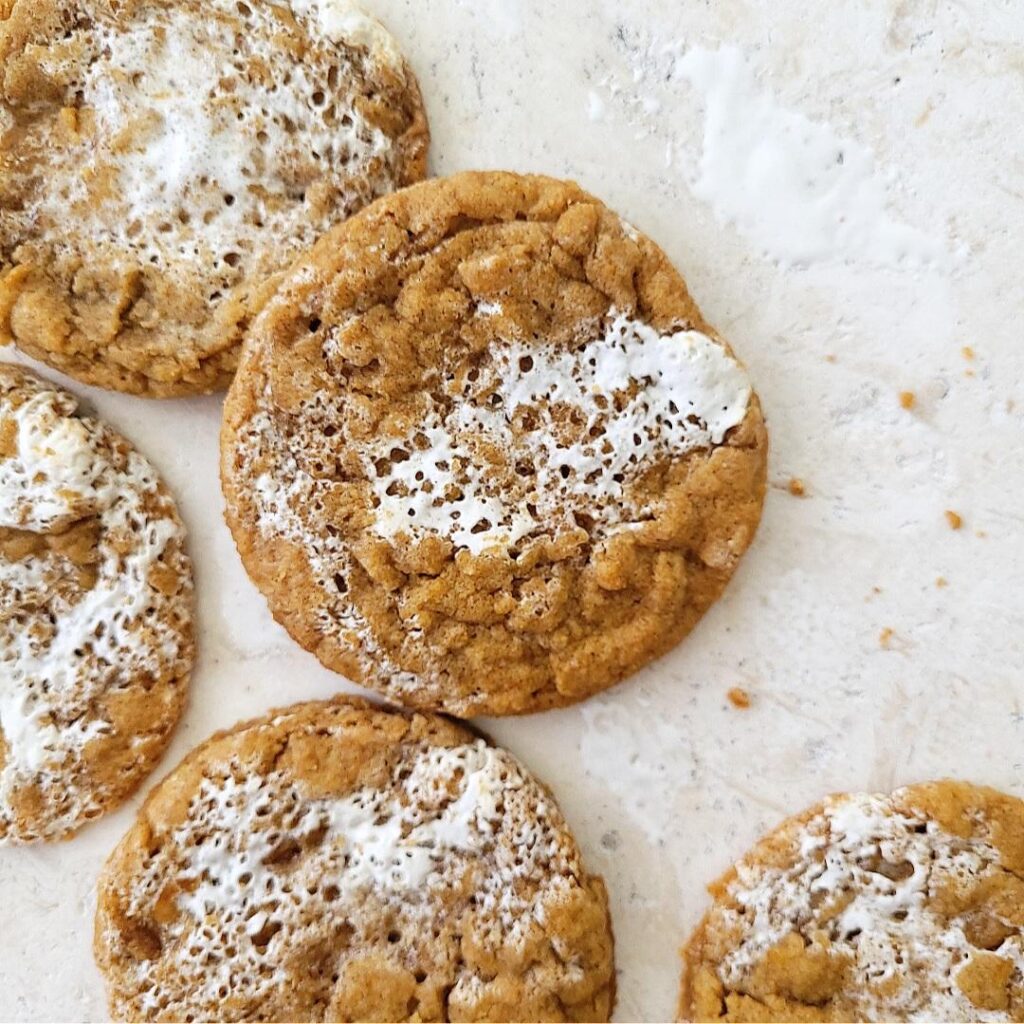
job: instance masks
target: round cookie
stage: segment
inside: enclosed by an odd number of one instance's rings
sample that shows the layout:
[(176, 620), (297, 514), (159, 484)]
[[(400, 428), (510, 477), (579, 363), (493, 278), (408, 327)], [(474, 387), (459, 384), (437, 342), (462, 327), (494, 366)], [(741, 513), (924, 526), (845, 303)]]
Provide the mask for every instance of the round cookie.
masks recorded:
[(151, 465), (122, 438), (98, 420), (78, 414), (74, 396), (16, 366), (0, 363), (0, 843), (62, 838), (113, 807), (138, 787), (163, 752), (183, 708), (194, 654), (192, 566), (184, 550), (185, 532), (172, 499)]
[(238, 343), (279, 273), (329, 227), (377, 196), (424, 177), (429, 134), (417, 82), (389, 34), (344, 0), (8, 0), (0, 4), (0, 339), (87, 383), (155, 397), (207, 392), (227, 386), (236, 364)]
[(460, 715), (523, 713), (571, 703), (611, 685), (675, 645), (718, 597), (754, 535), (763, 502), (767, 440), (758, 400), (728, 346), (704, 323), (681, 278), (659, 248), (571, 182), (501, 173), (467, 173), (424, 183), (384, 198), (333, 231), (294, 267), (251, 331), (225, 409), (221, 462), (228, 520), (244, 563), (281, 623), (326, 665), (405, 704)]
[(1024, 1021), (1024, 801), (989, 789), (950, 780), (907, 787), (890, 795), (864, 794), (839, 795), (781, 825), (710, 888), (715, 902), (686, 946), (679, 1018), (697, 1021)]
[(112, 855), (100, 879), (95, 940), (96, 958), (107, 979), (111, 1013), (120, 1020), (462, 1020), (608, 1021), (614, 998), (613, 943), (604, 884), (584, 870), (578, 848), (549, 792), (513, 757), (445, 718), (392, 712), (355, 698), (293, 706), (218, 734), (190, 754), (149, 796), (136, 823)]

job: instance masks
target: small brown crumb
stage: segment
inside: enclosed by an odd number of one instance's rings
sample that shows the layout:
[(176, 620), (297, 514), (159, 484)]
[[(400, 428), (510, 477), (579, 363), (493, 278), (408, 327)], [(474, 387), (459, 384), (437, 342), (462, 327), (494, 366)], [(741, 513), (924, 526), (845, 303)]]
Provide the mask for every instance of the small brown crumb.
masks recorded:
[(796, 497), (806, 497), (806, 487), (803, 481), (799, 478), (794, 477), (789, 480), (787, 487), (790, 494)]
[(747, 691), (738, 687), (733, 687), (727, 693), (727, 698), (734, 707), (741, 709), (746, 709), (750, 707), (751, 701), (750, 697)]
[(975, 353), (973, 349), (969, 346), (964, 346), (961, 351), (964, 358), (969, 361), (973, 361), (975, 358)]
[(913, 391), (902, 391), (899, 395), (899, 401), (902, 408), (906, 410), (911, 410), (916, 404), (916, 397)]
[(946, 510), (944, 514), (951, 529), (958, 530), (962, 527), (963, 523), (962, 517), (954, 511), (950, 510)]
[(890, 649), (891, 642), (894, 635), (894, 630), (886, 626), (881, 632), (879, 636), (879, 644), (882, 648), (887, 650)]
[(829, 354), (825, 356), (825, 361), (832, 363), (836, 363), (838, 358), (833, 354)]
[(935, 586), (938, 588), (944, 588), (948, 586), (948, 582), (946, 578), (942, 576), (938, 576), (935, 582)]

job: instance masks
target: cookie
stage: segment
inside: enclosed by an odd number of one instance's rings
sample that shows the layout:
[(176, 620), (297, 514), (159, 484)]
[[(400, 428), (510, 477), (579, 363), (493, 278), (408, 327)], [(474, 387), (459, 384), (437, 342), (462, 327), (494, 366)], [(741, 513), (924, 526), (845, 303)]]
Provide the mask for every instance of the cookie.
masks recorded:
[(99, 882), (95, 945), (115, 1018), (140, 1020), (421, 1021), (462, 1020), (607, 1021), (614, 998), (613, 948), (605, 887), (582, 866), (579, 850), (550, 794), (514, 757), (445, 718), (394, 712), (356, 698), (284, 708), (215, 736), (197, 749), (152, 792), (133, 827), (112, 855)]
[(98, 420), (79, 414), (74, 396), (16, 366), (0, 363), (0, 843), (62, 838), (117, 805), (139, 785), (163, 752), (183, 708), (194, 651), (192, 572), (184, 547), (185, 532), (172, 499), (151, 465), (126, 441)]
[(780, 826), (710, 888), (715, 903), (685, 948), (680, 1019), (702, 1021), (1024, 1021), (1024, 801), (989, 789), (950, 780), (907, 787), (890, 795), (864, 794), (839, 795)]
[(573, 183), (515, 174), (469, 173), (424, 183), (383, 199), (331, 232), (292, 271), (253, 327), (225, 409), (221, 467), (229, 522), (244, 563), (279, 621), (326, 665), (409, 706), (461, 715), (523, 713), (575, 702), (614, 683), (677, 644), (719, 595), (754, 535), (763, 502), (767, 440), (759, 404), (741, 364), (700, 315), (681, 278), (658, 247)]
[(226, 387), (236, 364), (238, 341), (280, 272), (331, 225), (385, 192), (424, 177), (428, 132), (418, 85), (394, 42), (380, 25), (340, 0), (8, 0), (0, 5), (0, 342), (15, 342), (24, 352), (90, 384), (156, 397), (206, 392)]

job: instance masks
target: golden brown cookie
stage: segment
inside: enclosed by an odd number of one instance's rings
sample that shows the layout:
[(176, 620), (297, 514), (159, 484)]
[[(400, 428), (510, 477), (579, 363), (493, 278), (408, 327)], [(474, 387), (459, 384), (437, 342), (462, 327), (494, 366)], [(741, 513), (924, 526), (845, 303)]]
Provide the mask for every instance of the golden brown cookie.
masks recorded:
[(384, 198), (333, 231), (295, 266), (250, 333), (227, 405), (221, 446), (228, 521), (245, 564), (279, 621), (326, 665), (403, 703), (462, 715), (519, 713), (572, 703), (616, 682), (679, 642), (720, 594), (756, 530), (763, 498), (767, 440), (758, 400), (729, 348), (702, 319), (682, 280), (659, 248), (571, 182), (501, 173), (467, 173), (425, 183)]
[(115, 1017), (140, 1020), (397, 1021), (607, 1021), (614, 999), (613, 945), (604, 884), (584, 870), (578, 848), (549, 792), (513, 757), (445, 718), (394, 712), (355, 698), (292, 706), (217, 735), (191, 753), (150, 795), (135, 825), (113, 853), (100, 879), (95, 946)]
[(172, 499), (151, 465), (122, 438), (96, 419), (79, 414), (74, 396), (15, 366), (0, 363), (0, 843), (62, 838), (119, 803), (139, 786), (163, 752), (183, 708), (194, 655), (192, 567), (184, 549), (185, 532)]
[(157, 397), (210, 391), (227, 386), (237, 361), (237, 343), (280, 272), (330, 226), (377, 196), (424, 177), (428, 132), (417, 82), (388, 33), (342, 0), (8, 0), (0, 5), (0, 339), (87, 383)]
[(1024, 1021), (1024, 801), (989, 789), (949, 780), (899, 789), (892, 794), (841, 794), (782, 824), (710, 888), (715, 902), (685, 948), (679, 1019), (699, 1021)]

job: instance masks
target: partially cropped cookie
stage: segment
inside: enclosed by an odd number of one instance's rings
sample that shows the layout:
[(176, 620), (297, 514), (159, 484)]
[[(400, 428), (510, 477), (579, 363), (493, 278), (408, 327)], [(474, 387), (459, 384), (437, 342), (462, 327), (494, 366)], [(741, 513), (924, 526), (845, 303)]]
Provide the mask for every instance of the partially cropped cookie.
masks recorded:
[(226, 408), (221, 457), (227, 516), (246, 567), (291, 635), (329, 666), (406, 704), (460, 715), (521, 713), (574, 702), (608, 686), (674, 646), (718, 597), (755, 533), (763, 497), (767, 440), (758, 401), (742, 366), (702, 317), (660, 248), (572, 183), (514, 174), (470, 173), (425, 183), (379, 201), (334, 231), (295, 267), (252, 330)]
[(116, 805), (138, 787), (163, 752), (183, 708), (193, 656), (193, 586), (183, 527), (172, 499), (151, 465), (122, 438), (95, 418), (80, 415), (75, 397), (18, 367), (0, 363), (0, 843), (62, 838)]
[(428, 132), (417, 82), (385, 29), (343, 0), (8, 0), (0, 5), (0, 339), (88, 383), (154, 397), (204, 392), (227, 386), (235, 366), (240, 338), (280, 272), (332, 224), (384, 193), (424, 177)]
[(218, 734), (195, 751), (151, 793), (135, 825), (111, 856), (99, 883), (95, 946), (115, 1017), (134, 1020), (401, 1021), (607, 1021), (614, 998), (613, 947), (604, 884), (585, 870), (576, 844), (551, 796), (516, 759), (447, 719), (389, 711), (356, 699), (294, 706)]
[(715, 903), (685, 948), (680, 1020), (710, 1021), (1024, 1021), (1024, 801), (987, 788), (945, 781), (902, 788), (891, 795), (859, 794), (836, 796), (786, 823), (762, 841), (710, 889)]

